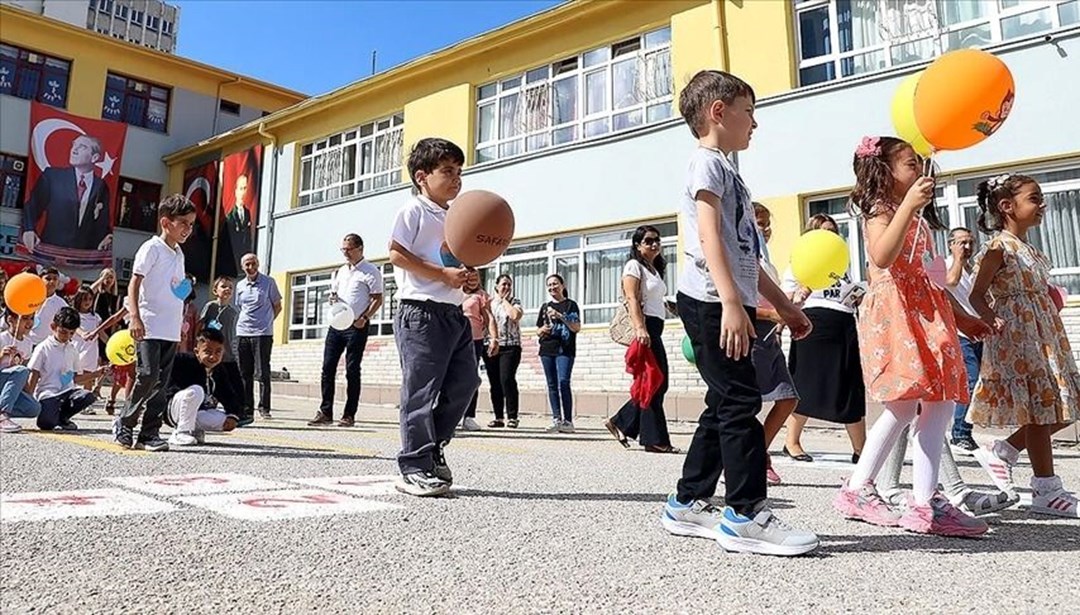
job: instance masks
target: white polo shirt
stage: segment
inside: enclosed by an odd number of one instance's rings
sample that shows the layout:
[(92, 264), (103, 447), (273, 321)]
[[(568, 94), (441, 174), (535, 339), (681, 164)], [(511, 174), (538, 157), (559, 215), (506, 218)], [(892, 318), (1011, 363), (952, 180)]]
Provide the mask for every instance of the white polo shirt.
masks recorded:
[[(460, 266), (450, 253), (445, 241), (445, 218), (448, 211), (421, 195), (417, 195), (398, 211), (391, 233), (391, 239), (420, 259), (441, 267)], [(398, 298), (421, 301), (427, 300), (460, 306), (464, 302), (465, 294), (460, 288), (452, 288), (438, 280), (432, 280), (413, 274), (395, 265), (395, 279), (398, 285)]]
[(331, 285), (331, 290), (336, 294), (338, 299), (351, 307), (357, 319), (368, 307), (371, 295), (383, 293), (382, 275), (379, 268), (364, 259), (354, 265), (344, 264), (335, 272)]
[(39, 344), (52, 335), (51, 327), (53, 319), (60, 309), (69, 305), (65, 300), (56, 294), (46, 298), (46, 299), (34, 316), (28, 318), (37, 318), (37, 324), (31, 330), (28, 335), (33, 344)]
[(71, 343), (62, 344), (54, 336), (50, 335), (47, 339), (38, 344), (34, 350), (28, 365), (29, 369), (38, 372), (39, 378), (35, 393), (35, 397), (39, 400), (56, 396), (75, 387), (74, 380), (78, 359), (78, 353)]
[(145, 338), (176, 342), (180, 342), (183, 308), (183, 297), (178, 297), (173, 290), (185, 280), (185, 265), (184, 256), (179, 246), (172, 248), (159, 236), (155, 236), (142, 244), (136, 253), (132, 268), (133, 274), (143, 276), (138, 299), (140, 315), (145, 328)]

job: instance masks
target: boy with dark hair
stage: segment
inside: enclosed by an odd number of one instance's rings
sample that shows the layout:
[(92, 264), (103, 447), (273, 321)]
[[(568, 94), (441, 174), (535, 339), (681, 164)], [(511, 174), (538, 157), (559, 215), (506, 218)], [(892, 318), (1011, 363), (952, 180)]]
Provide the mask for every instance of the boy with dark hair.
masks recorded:
[(390, 262), (394, 265), (400, 306), (395, 318), (394, 331), (403, 375), (400, 409), (402, 449), (397, 458), (402, 476), (397, 486), (399, 491), (416, 496), (436, 496), (448, 493), (452, 482), (452, 474), (445, 460), (443, 449), (449, 442), (479, 384), (470, 326), (460, 307), (465, 297), (461, 287), (477, 272), (466, 269), (446, 249), (444, 226), (449, 203), (461, 190), (461, 169), (465, 156), (458, 146), (444, 139), (426, 138), (416, 143), (409, 156), (408, 167), (416, 195), (396, 215), (390, 242)]
[(68, 305), (64, 299), (57, 294), (60, 278), (60, 272), (54, 267), (45, 267), (40, 274), (46, 286), (46, 299), (35, 315), (30, 317), (32, 322), (36, 320), (29, 337), (32, 344), (38, 344), (50, 336), (53, 319), (60, 309)]
[[(114, 438), (121, 446), (156, 451), (168, 451), (168, 443), (159, 436), (166, 408), (165, 391), (180, 338), (184, 301), (191, 292), (191, 282), (186, 278), (184, 256), (179, 246), (190, 236), (195, 218), (195, 208), (192, 202), (179, 193), (163, 199), (158, 208), (160, 234), (144, 242), (135, 255), (128, 291), (130, 318), (129, 331), (137, 343), (136, 378), (132, 394), (114, 424)], [(133, 432), (145, 408), (145, 413), (137, 441)]]
[[(236, 327), (239, 313), (237, 308), (232, 302), (234, 294), (235, 280), (228, 275), (221, 275), (215, 279), (212, 289), (214, 299), (205, 304), (199, 316), (199, 330), (214, 329), (221, 332), (224, 338), (224, 348), (221, 364), (222, 369), (229, 372), (229, 378), (239, 384), (238, 390), (243, 391), (243, 381), (237, 357)], [(240, 427), (254, 422), (253, 413), (241, 408), (239, 412)]]
[(31, 371), (28, 388), (34, 394), (41, 406), (36, 423), (41, 430), (52, 430), (58, 427), (67, 432), (79, 429), (70, 418), (91, 406), (97, 398), (91, 392), (81, 387), (85, 384), (90, 386), (103, 372), (102, 367), (92, 372), (77, 373), (78, 353), (71, 341), (80, 325), (80, 314), (72, 307), (64, 307), (55, 314), (50, 325), (53, 334), (37, 345), (32, 353), (28, 366)]
[(174, 430), (169, 439), (170, 446), (186, 447), (204, 443), (206, 431), (232, 431), (239, 423), (238, 413), (243, 409), (242, 383), (231, 370), (226, 369), (222, 360), (226, 341), (225, 336), (218, 329), (208, 328), (196, 334), (194, 354), (178, 353), (174, 360), (167, 395), (169, 405), (164, 419)]
[[(729, 159), (730, 154), (747, 148), (754, 128), (754, 90), (742, 80), (722, 71), (708, 70), (697, 73), (680, 95), (679, 110), (699, 144), (691, 157), (681, 209), (679, 232), (687, 264), (679, 273), (677, 308), (693, 347), (698, 369), (707, 386), (706, 405), (688, 451), (676, 493), (669, 497), (661, 516), (662, 525), (673, 534), (716, 539), (725, 550), (789, 556), (805, 553), (818, 547), (818, 538), (812, 533), (795, 530), (778, 520), (766, 504), (766, 447), (762, 425), (756, 418), (761, 408), (761, 395), (750, 353), (755, 335), (753, 325), (759, 293), (772, 304), (798, 340), (810, 332), (810, 322), (759, 266), (760, 244), (749, 192)], [(726, 506), (722, 512), (710, 504), (722, 472), (726, 478)]]

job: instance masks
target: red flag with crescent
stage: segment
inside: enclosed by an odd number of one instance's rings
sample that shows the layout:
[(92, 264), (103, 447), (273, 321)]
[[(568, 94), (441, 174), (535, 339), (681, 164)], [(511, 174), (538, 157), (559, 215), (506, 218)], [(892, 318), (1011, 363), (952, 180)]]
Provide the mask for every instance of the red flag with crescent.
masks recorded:
[(112, 235), (118, 208), (118, 183), (127, 128), (125, 123), (76, 116), (44, 104), (32, 102), (30, 118), (30, 151), (23, 216), (20, 227), (20, 252), (38, 261), (78, 268), (111, 264)]
[(215, 215), (217, 209), (218, 161), (211, 161), (202, 165), (187, 169), (184, 174), (184, 194), (196, 207), (196, 221), (192, 234), (182, 247), (185, 254), (187, 270), (199, 280), (210, 281), (210, 267)]

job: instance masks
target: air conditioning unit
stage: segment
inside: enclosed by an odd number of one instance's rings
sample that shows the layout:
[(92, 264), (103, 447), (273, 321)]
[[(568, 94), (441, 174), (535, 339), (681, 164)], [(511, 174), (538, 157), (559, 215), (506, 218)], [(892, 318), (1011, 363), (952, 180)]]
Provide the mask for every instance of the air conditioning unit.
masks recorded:
[(133, 263), (133, 259), (127, 258), (117, 258), (116, 272), (118, 281), (125, 282), (130, 281), (132, 275)]

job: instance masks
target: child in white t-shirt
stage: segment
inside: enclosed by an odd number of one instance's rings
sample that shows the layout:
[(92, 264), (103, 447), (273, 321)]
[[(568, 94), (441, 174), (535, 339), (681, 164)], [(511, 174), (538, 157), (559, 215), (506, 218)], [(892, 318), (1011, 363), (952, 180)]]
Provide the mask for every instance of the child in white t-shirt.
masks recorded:
[[(111, 365), (112, 385), (110, 389), (110, 396), (105, 405), (106, 413), (110, 415), (114, 414), (117, 395), (122, 387), (125, 392), (125, 401), (131, 398), (134, 381), (134, 363), (124, 365)], [(118, 323), (128, 324), (129, 307), (130, 303), (130, 298), (125, 295), (121, 309), (99, 324), (97, 328), (87, 333), (87, 338), (95, 339), (101, 336), (107, 337), (105, 332), (110, 331)]]
[(12, 421), (10, 417), (29, 418), (37, 417), (40, 412), (40, 404), (24, 390), (31, 376), (30, 370), (25, 366), (31, 355), (33, 347), (28, 337), (33, 324), (33, 317), (21, 317), (10, 310), (6, 310), (4, 316), (5, 329), (0, 334), (0, 433), (18, 433), (22, 427)]
[[(98, 340), (108, 341), (101, 332), (96, 335), (89, 335), (101, 326), (101, 318), (93, 310), (94, 294), (88, 286), (81, 286), (72, 300), (72, 306), (78, 311), (80, 318), (80, 325), (71, 342), (77, 352), (78, 358), (75, 372), (81, 374), (98, 371), (99, 365), (99, 351)], [(92, 406), (84, 410), (84, 414), (90, 415), (95, 414)]]
[[(174, 194), (163, 200), (158, 206), (160, 234), (146, 241), (137, 251), (132, 268), (132, 277), (128, 289), (131, 335), (137, 344), (136, 377), (132, 394), (114, 424), (114, 435), (117, 443), (128, 448), (142, 448), (148, 451), (168, 451), (168, 443), (159, 436), (167, 406), (165, 392), (180, 339), (184, 301), (191, 293), (192, 285), (185, 272), (184, 255), (179, 246), (190, 236), (195, 219), (195, 206), (182, 194)], [(142, 414), (142, 426), (136, 440), (134, 431)]]
[(72, 307), (64, 307), (54, 316), (51, 327), (53, 334), (35, 347), (28, 365), (31, 372), (28, 386), (42, 407), (36, 421), (39, 429), (48, 431), (58, 427), (66, 431), (74, 431), (78, 428), (70, 419), (95, 402), (95, 396), (81, 386), (93, 383), (103, 370), (77, 375), (78, 354), (71, 342), (80, 323), (79, 314)]
[[(67, 302), (57, 294), (60, 280), (60, 275), (57, 268), (49, 267), (42, 270), (41, 277), (46, 286), (46, 299), (36, 313), (36, 320), (29, 337), (32, 343), (36, 345), (50, 336), (50, 328), (53, 317), (62, 308), (67, 306)], [(30, 317), (33, 322), (35, 317)]]

